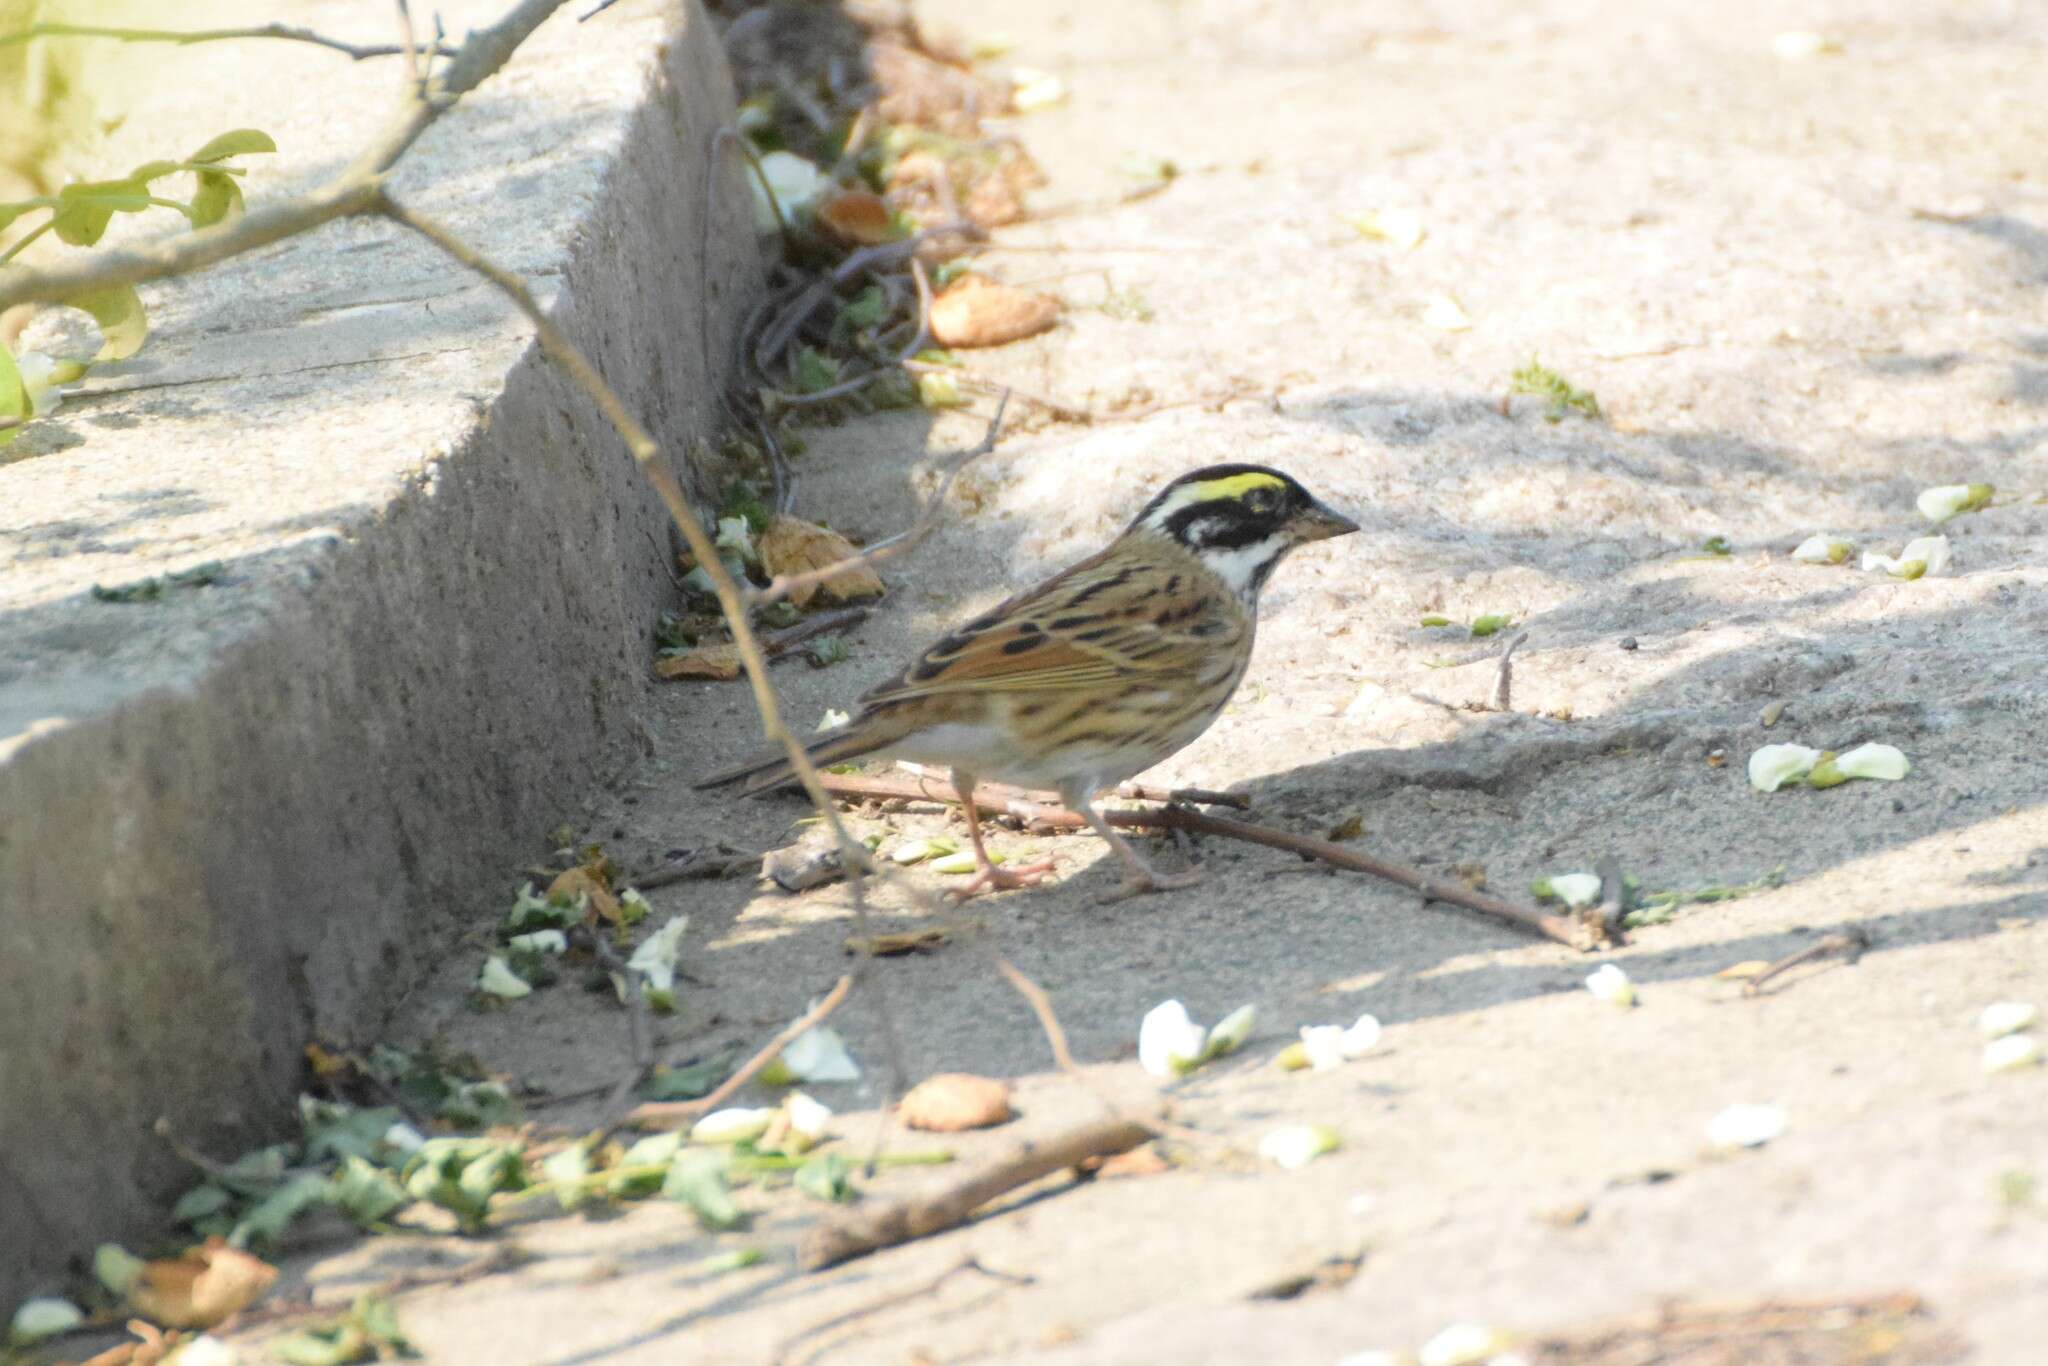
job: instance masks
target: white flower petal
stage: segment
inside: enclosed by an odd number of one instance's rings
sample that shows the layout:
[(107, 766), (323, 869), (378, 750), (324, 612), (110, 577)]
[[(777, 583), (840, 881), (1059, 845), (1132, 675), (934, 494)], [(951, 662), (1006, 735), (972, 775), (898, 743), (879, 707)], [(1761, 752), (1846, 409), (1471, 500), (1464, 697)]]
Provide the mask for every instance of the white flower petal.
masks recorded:
[(1855, 546), (1849, 540), (1826, 533), (1821, 533), (1810, 537), (1791, 552), (1792, 558), (1802, 562), (1824, 564), (1840, 564), (1845, 562), (1854, 554)]
[(508, 942), (508, 948), (520, 952), (539, 954), (561, 954), (566, 952), (568, 946), (565, 933), (561, 930), (549, 929), (512, 936)]
[(1453, 332), (1468, 330), (1474, 325), (1469, 315), (1459, 302), (1450, 295), (1439, 293), (1431, 297), (1422, 313), (1422, 321), (1427, 325), (1438, 330)]
[(1786, 782), (1804, 777), (1820, 759), (1820, 751), (1795, 744), (1778, 744), (1761, 747), (1752, 754), (1748, 762), (1748, 777), (1752, 786), (1761, 792), (1773, 792)]
[(819, 1025), (800, 1035), (783, 1050), (780, 1061), (797, 1080), (816, 1082), (856, 1081), (861, 1075), (842, 1038), (832, 1029)]
[(688, 928), (689, 918), (687, 914), (677, 913), (642, 941), (628, 960), (628, 967), (641, 971), (651, 979), (658, 973), (666, 973), (671, 979), (679, 956), (682, 936)]
[(1413, 209), (1391, 208), (1346, 215), (1344, 220), (1363, 236), (1384, 242), (1399, 252), (1410, 251), (1424, 239), (1426, 232), (1421, 215)]
[(1311, 1067), (1316, 1071), (1326, 1071), (1342, 1065), (1347, 1059), (1345, 1048), (1345, 1030), (1338, 1025), (1302, 1026), (1299, 1032), (1302, 1048)]
[(1324, 1125), (1293, 1125), (1274, 1129), (1261, 1139), (1258, 1149), (1259, 1155), (1288, 1170), (1300, 1169), (1318, 1156), (1340, 1147), (1341, 1138), (1335, 1129)]
[(1192, 1021), (1183, 1003), (1177, 1000), (1168, 1000), (1150, 1010), (1141, 1022), (1139, 1037), (1139, 1060), (1145, 1071), (1157, 1077), (1176, 1077), (1191, 1069), (1202, 1057), (1208, 1032)]
[(1500, 1331), (1482, 1324), (1463, 1322), (1446, 1327), (1424, 1344), (1418, 1355), (1419, 1366), (1470, 1366), (1490, 1360), (1510, 1344), (1510, 1339)]
[(30, 404), (30, 417), (46, 417), (56, 412), (62, 405), (61, 387), (54, 381), (58, 362), (41, 351), (29, 350), (15, 358), (15, 364)]
[(1837, 756), (1833, 761), (1835, 769), (1847, 777), (1896, 781), (1904, 778), (1910, 771), (1910, 763), (1900, 750), (1892, 746), (1879, 743), (1866, 743)]
[(1994, 486), (1989, 484), (1971, 484), (1929, 488), (1921, 492), (1916, 499), (1916, 507), (1922, 516), (1935, 523), (1940, 523), (1964, 512), (1977, 510), (1989, 503), (1995, 491)]
[(1820, 34), (1808, 31), (1785, 31), (1774, 35), (1771, 45), (1774, 56), (1782, 61), (1793, 62), (1840, 51), (1840, 44)]
[(1599, 902), (1603, 881), (1598, 875), (1590, 873), (1572, 873), (1552, 877), (1548, 880), (1552, 895), (1572, 907), (1592, 906)]
[(715, 1111), (698, 1120), (688, 1132), (691, 1143), (718, 1145), (738, 1143), (756, 1138), (766, 1132), (776, 1112), (773, 1108), (732, 1107)]
[(1716, 1147), (1758, 1147), (1783, 1134), (1787, 1126), (1787, 1115), (1781, 1107), (1768, 1104), (1736, 1104), (1728, 1107), (1715, 1116), (1708, 1127), (1708, 1138)]
[(10, 1322), (9, 1340), (24, 1346), (69, 1330), (83, 1322), (84, 1316), (81, 1310), (67, 1300), (53, 1297), (30, 1298), (19, 1305)]
[(2043, 1053), (2039, 1043), (2033, 1035), (2025, 1033), (2014, 1033), (1993, 1040), (1985, 1045), (1982, 1058), (1982, 1069), (1989, 1074), (2039, 1065), (2043, 1060)]
[(1933, 535), (1916, 538), (1908, 542), (1900, 554), (1901, 565), (1917, 561), (1925, 564), (1925, 575), (1939, 575), (1945, 572), (1949, 565), (1951, 550), (1949, 539), (1944, 535)]
[(1592, 995), (1598, 1000), (1623, 1007), (1632, 1006), (1635, 1002), (1635, 991), (1632, 983), (1624, 971), (1614, 963), (1603, 964), (1587, 977), (1586, 984)]
[(1340, 1044), (1345, 1059), (1355, 1059), (1372, 1050), (1381, 1039), (1382, 1027), (1376, 1017), (1370, 1014), (1364, 1014), (1351, 1026), (1342, 1032)]
[(244, 1366), (245, 1359), (236, 1348), (224, 1341), (207, 1334), (183, 1343), (165, 1360), (177, 1366)]
[[(757, 231), (767, 234), (777, 231), (776, 207), (780, 207), (785, 221), (812, 204), (832, 183), (814, 164), (795, 154), (785, 151), (771, 151), (759, 157), (760, 178), (750, 174), (746, 177), (755, 201), (755, 220)], [(773, 205), (763, 191), (760, 182), (765, 177), (773, 196)]]
[(788, 1117), (791, 1131), (813, 1144), (825, 1138), (833, 1113), (830, 1108), (801, 1092), (791, 1092), (784, 1098), (783, 1108)]
[(484, 993), (504, 999), (515, 999), (529, 995), (532, 991), (532, 986), (514, 973), (504, 958), (498, 955), (490, 955), (483, 966), (476, 984), (476, 989)]
[(2030, 1029), (2038, 1020), (2039, 1012), (2032, 1003), (2007, 1001), (1994, 1003), (1986, 1007), (1979, 1017), (1979, 1030), (1988, 1040)]
[(426, 1139), (419, 1131), (409, 1124), (399, 1120), (388, 1127), (380, 1140), (383, 1144), (399, 1152), (411, 1154), (424, 1146)]
[(1025, 67), (1017, 67), (1012, 70), (1013, 90), (1011, 100), (1014, 109), (1025, 112), (1050, 106), (1061, 102), (1067, 97), (1067, 88), (1063, 79), (1056, 74)]
[(1209, 1031), (1203, 1054), (1204, 1061), (1226, 1055), (1240, 1046), (1249, 1035), (1256, 1022), (1257, 1011), (1254, 1005), (1247, 1004), (1232, 1012)]

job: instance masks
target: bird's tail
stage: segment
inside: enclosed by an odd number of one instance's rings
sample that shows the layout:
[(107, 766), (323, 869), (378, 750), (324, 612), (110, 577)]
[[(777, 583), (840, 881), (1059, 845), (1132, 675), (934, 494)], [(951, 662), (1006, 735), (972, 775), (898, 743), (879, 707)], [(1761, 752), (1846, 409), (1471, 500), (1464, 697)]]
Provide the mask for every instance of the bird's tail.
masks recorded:
[[(747, 780), (739, 795), (751, 796), (795, 781), (795, 772), (785, 752), (778, 748), (758, 752), (739, 765), (706, 776), (692, 784), (697, 789), (713, 788)], [(855, 724), (824, 732), (805, 743), (805, 750), (813, 764), (820, 767), (857, 758), (882, 747), (895, 736), (878, 733), (870, 726)]]

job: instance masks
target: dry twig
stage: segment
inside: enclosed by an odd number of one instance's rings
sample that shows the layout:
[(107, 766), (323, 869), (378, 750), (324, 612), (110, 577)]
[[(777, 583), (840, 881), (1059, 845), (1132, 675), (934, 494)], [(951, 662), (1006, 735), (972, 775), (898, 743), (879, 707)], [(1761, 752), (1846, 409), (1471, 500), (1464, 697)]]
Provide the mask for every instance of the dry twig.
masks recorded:
[(1527, 631), (1517, 634), (1505, 644), (1498, 659), (1496, 676), (1489, 702), (1490, 710), (1505, 712), (1512, 709), (1512, 657), (1516, 649), (1528, 639)]
[[(1328, 841), (1221, 817), (1177, 804), (1157, 808), (1104, 810), (1103, 814), (1111, 825), (1173, 829), (1215, 835), (1279, 849), (1387, 880), (1423, 893), (1429, 899), (1456, 905), (1504, 920), (1555, 941), (1585, 951), (1620, 942), (1620, 930), (1597, 916), (1579, 919), (1539, 911), (1487, 895), (1457, 881), (1438, 878), (1411, 867), (1371, 857)], [(820, 784), (828, 792), (854, 796), (874, 796), (958, 803), (957, 793), (934, 777), (898, 778), (822, 774)], [(1002, 788), (985, 785), (977, 790), (977, 804), (985, 811), (1019, 817), (1031, 832), (1047, 834), (1088, 828), (1080, 814), (1026, 799), (1004, 798)]]
[(1137, 1147), (1154, 1137), (1157, 1124), (1122, 1117), (1088, 1122), (1043, 1139), (1024, 1142), (1004, 1156), (982, 1166), (937, 1191), (845, 1214), (812, 1226), (799, 1250), (799, 1265), (808, 1270), (816, 1270), (955, 1227), (989, 1201), (1047, 1175), (1095, 1157), (1110, 1157)]
[[(200, 43), (244, 39), (284, 40), (310, 44), (338, 52), (356, 61), (394, 55), (406, 55), (414, 49), (399, 45), (356, 45), (300, 27), (278, 23), (257, 26), (188, 31), (126, 28), (46, 22), (0, 36), (0, 49), (45, 37), (107, 38), (132, 43), (157, 43), (186, 46)], [(436, 43), (429, 49), (417, 49), (432, 56), (447, 56), (456, 51)]]
[(1863, 929), (1853, 926), (1845, 930), (1825, 936), (1804, 948), (1774, 962), (1746, 982), (1743, 989), (1744, 996), (1759, 996), (1766, 983), (1796, 966), (1838, 954), (1846, 964), (1854, 964), (1870, 946), (1869, 936)]
[(783, 1049), (800, 1035), (823, 1021), (846, 999), (854, 984), (854, 974), (844, 974), (817, 1005), (782, 1031), (715, 1089), (699, 1099), (684, 1101), (644, 1102), (624, 1115), (623, 1124), (643, 1128), (673, 1128), (711, 1112), (779, 1056)]

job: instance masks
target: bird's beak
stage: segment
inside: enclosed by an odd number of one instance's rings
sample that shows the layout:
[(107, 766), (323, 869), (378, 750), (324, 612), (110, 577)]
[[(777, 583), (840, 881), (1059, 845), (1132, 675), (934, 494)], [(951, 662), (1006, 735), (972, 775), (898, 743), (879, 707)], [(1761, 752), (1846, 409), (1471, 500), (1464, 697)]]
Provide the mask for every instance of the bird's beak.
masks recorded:
[(1309, 508), (1298, 514), (1291, 520), (1290, 527), (1297, 543), (1308, 543), (1360, 531), (1358, 524), (1318, 502), (1313, 502)]

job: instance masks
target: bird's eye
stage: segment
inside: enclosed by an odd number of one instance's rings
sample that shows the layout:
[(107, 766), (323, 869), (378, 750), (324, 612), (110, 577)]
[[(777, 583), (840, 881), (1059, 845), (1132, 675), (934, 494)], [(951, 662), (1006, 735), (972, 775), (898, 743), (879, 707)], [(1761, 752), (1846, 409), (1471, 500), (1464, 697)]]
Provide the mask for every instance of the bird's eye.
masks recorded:
[(1269, 491), (1262, 490), (1250, 494), (1247, 499), (1248, 508), (1254, 515), (1269, 516), (1275, 511), (1275, 496)]

